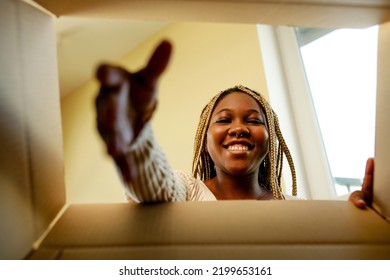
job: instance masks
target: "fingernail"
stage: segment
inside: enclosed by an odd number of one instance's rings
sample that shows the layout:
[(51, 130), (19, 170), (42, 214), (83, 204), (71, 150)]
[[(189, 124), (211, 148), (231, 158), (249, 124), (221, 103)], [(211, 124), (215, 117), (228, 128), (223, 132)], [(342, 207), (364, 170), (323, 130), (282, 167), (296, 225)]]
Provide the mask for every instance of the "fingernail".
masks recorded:
[(367, 206), (365, 201), (362, 199), (358, 199), (357, 198), (356, 203), (359, 208), (366, 208), (366, 206)]

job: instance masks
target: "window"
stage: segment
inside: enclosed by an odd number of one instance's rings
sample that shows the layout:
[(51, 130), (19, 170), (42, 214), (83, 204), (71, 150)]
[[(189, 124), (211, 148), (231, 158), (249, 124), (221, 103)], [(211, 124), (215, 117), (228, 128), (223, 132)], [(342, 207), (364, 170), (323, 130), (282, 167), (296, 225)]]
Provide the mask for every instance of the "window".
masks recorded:
[(378, 26), (364, 29), (350, 29), (328, 30), (301, 28), (295, 28), (304, 67), (327, 156), (329, 165), (337, 195), (342, 195), (360, 188), (365, 166), (366, 159), (374, 155), (375, 127), (375, 109), (377, 58), (377, 46)]
[[(285, 26), (276, 27), (258, 24), (258, 33), (268, 91), (272, 105), (278, 114), (282, 129), (293, 156), (297, 173), (299, 196), (308, 199), (344, 199), (349, 196), (341, 196), (359, 187), (364, 173), (366, 159), (374, 154), (374, 142), (377, 44), (378, 28), (329, 30), (296, 28)], [(288, 172), (284, 172), (287, 194), (290, 180)]]

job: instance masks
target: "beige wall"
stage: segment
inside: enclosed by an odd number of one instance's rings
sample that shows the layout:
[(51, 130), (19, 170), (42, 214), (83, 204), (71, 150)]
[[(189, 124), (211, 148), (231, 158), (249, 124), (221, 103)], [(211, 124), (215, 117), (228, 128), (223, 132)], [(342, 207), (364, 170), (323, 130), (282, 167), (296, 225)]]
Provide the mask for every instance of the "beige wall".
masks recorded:
[[(256, 25), (233, 24), (176, 23), (170, 25), (123, 58), (119, 63), (131, 71), (136, 70), (143, 66), (155, 46), (164, 38), (170, 40), (174, 46), (174, 53), (170, 64), (160, 83), (158, 110), (152, 122), (156, 136), (167, 155), (172, 167), (187, 172), (191, 172), (193, 141), (200, 111), (210, 98), (219, 91), (237, 84), (242, 84), (259, 91), (267, 93), (256, 29)], [(65, 158), (65, 174), (68, 202), (105, 202), (124, 201), (123, 193), (120, 182), (112, 162), (105, 154), (104, 147), (96, 134), (93, 103), (97, 90), (96, 82), (90, 81), (82, 87), (62, 99), (62, 111)]]

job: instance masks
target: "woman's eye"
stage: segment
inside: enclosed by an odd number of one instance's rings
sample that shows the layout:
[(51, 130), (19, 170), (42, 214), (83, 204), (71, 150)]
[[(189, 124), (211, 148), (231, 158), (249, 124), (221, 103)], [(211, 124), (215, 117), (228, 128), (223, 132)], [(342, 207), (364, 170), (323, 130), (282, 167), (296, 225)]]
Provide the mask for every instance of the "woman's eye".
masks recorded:
[(247, 123), (254, 124), (264, 124), (264, 122), (262, 120), (258, 119), (251, 119), (247, 121)]
[(215, 122), (218, 123), (230, 123), (230, 119), (224, 118), (220, 118), (222, 119), (219, 119)]

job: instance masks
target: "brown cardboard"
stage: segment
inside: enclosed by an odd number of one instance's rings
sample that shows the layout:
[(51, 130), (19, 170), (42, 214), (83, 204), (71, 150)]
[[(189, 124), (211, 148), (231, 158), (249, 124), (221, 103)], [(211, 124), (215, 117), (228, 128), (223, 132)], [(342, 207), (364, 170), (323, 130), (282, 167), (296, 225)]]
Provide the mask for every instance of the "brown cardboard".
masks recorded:
[(375, 171), (374, 184), (375, 188), (374, 195), (374, 205), (375, 209), (390, 221), (390, 173), (388, 161), (390, 157), (390, 150), (388, 149), (390, 132), (390, 127), (389, 123), (390, 117), (390, 96), (389, 92), (390, 88), (389, 72), (390, 66), (390, 56), (389, 52), (390, 38), (390, 22), (389, 22), (380, 26), (379, 33), (378, 56), (378, 70), (376, 110), (376, 140), (375, 163), (374, 173)]
[[(21, 258), (30, 250), (31, 244), (34, 240), (34, 221), (32, 213), (32, 202), (29, 196), (31, 191), (29, 183), (29, 166), (27, 152), (27, 141), (25, 133), (26, 126), (24, 112), (23, 92), (21, 78), (21, 70), (22, 66), (19, 60), (18, 22), (16, 16), (19, 9), (13, 2), (7, 1), (0, 1), (0, 8), (1, 13), (0, 20), (0, 31), (1, 41), (0, 60), (2, 64), (0, 75), (0, 167), (0, 219), (1, 223), (0, 232), (1, 239), (0, 248), (0, 258)], [(19, 221), (14, 221), (15, 217), (11, 213), (18, 213), (19, 217)], [(2, 240), (6, 238), (9, 240)]]
[(0, 30), (1, 42), (1, 60), (2, 64), (0, 79), (1, 88), (0, 103), (1, 110), (0, 139), (0, 216), (1, 223), (0, 232), (1, 239), (0, 248), (0, 258), (23, 258), (31, 249), (31, 244), (41, 236), (65, 203), (65, 188), (63, 176), (63, 162), (62, 139), (57, 67), (56, 60), (56, 45), (54, 29), (54, 22), (52, 17), (21, 1), (6, 0), (0, 2), (1, 22)]
[(108, 17), (142, 19), (167, 20), (206, 21), (260, 23), (275, 25), (292, 25), (314, 27), (365, 27), (390, 20), (390, 4), (384, 0), (361, 0), (357, 1), (335, 0), (331, 1), (315, 0), (300, 0), (296, 1), (274, 0), (258, 0), (240, 1), (218, 0), (211, 1), (203, 0), (164, 1), (152, 0), (113, 0), (109, 1), (101, 0), (80, 1), (74, 0), (63, 1), (47, 0), (35, 0), (41, 5), (58, 16), (67, 15), (87, 17)]
[[(41, 245), (41, 249), (46, 253), (52, 250), (52, 254), (61, 259), (75, 258), (110, 259), (164, 258), (213, 259), (365, 259), (390, 258), (390, 225), (372, 210), (361, 211), (350, 203), (337, 201), (221, 201), (219, 202), (196, 202), (168, 203), (145, 205), (133, 204), (71, 205)], [(43, 258), (48, 257), (39, 251), (30, 258)]]
[[(359, 210), (347, 202), (315, 201), (232, 201), (201, 203), (191, 202), (141, 205), (128, 204), (72, 205), (66, 210), (44, 240), (38, 249), (27, 254), (31, 245), (49, 225), (64, 203), (64, 185), (63, 181), (61, 127), (59, 116), (59, 98), (56, 68), (53, 19), (45, 13), (19, 0), (2, 0), (0, 6), (1, 59), (2, 63), (0, 106), (1, 149), (0, 198), (1, 231), (0, 258), (57, 259), (235, 259), (390, 259), (390, 224), (373, 210)], [(233, 1), (91, 1), (50, 1), (38, 0), (53, 13), (92, 16), (131, 16), (139, 13), (142, 17), (167, 18), (177, 15), (186, 19), (223, 19), (229, 21), (259, 21), (272, 24), (274, 17), (277, 23), (288, 24), (299, 19), (303, 24), (330, 25), (333, 6), (322, 3), (315, 8), (317, 1), (305, 1), (293, 7), (283, 1), (246, 1), (242, 6)], [(365, 6), (346, 0), (341, 13), (332, 14), (332, 20), (338, 24), (364, 25), (389, 21), (389, 6), (383, 1), (367, 1)], [(385, 52), (389, 37), (388, 24), (382, 25), (380, 55), (384, 62), (379, 64), (378, 93), (383, 103), (378, 111), (378, 140), (376, 153), (386, 155), (388, 131), (380, 128), (389, 124), (388, 97), (384, 97), (389, 86), (385, 78), (389, 65), (388, 56)], [(376, 162), (376, 177), (375, 204), (383, 215), (388, 215), (389, 200), (388, 181), (389, 168), (383, 155)], [(259, 19), (253, 16), (263, 7), (265, 13)], [(320, 11), (325, 12), (319, 21), (317, 16)], [(204, 16), (193, 16), (195, 10)], [(239, 8), (243, 16), (234, 14)]]
[(50, 252), (56, 257), (53, 258), (49, 255), (43, 255), (41, 250), (36, 252), (32, 257), (32, 259), (44, 260), (48, 259), (71, 260), (120, 260), (124, 259), (135, 260), (158, 260), (162, 259), (195, 260), (203, 259), (212, 260), (248, 260), (252, 259), (257, 260), (327, 260), (384, 259), (389, 259), (388, 251), (390, 250), (389, 245), (378, 244), (374, 245), (356, 244), (340, 244), (336, 245), (332, 244), (309, 244), (304, 246), (291, 244), (273, 244), (247, 245), (231, 244), (225, 245), (211, 244), (206, 246), (198, 245), (173, 245), (169, 246), (133, 246), (111, 247), (79, 248), (67, 248), (63, 250), (54, 250)]
[(65, 186), (64, 181), (62, 136), (58, 79), (56, 56), (56, 42), (53, 19), (42, 12), (30, 6), (21, 7), (20, 23), (23, 35), (20, 42), (21, 46), (29, 46), (23, 52), (21, 57), (23, 66), (22, 73), (24, 93), (26, 128), (30, 165), (31, 186), (33, 198), (35, 225), (38, 236), (45, 230), (65, 203)]

